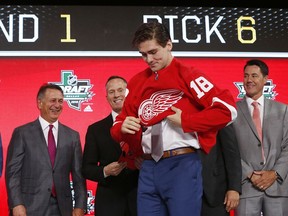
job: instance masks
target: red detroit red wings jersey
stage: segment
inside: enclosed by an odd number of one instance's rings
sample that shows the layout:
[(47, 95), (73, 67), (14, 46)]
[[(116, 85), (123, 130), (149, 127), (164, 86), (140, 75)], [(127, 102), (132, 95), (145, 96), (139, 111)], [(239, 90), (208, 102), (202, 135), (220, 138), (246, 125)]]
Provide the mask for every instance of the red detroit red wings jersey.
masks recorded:
[(171, 109), (172, 105), (182, 110), (181, 117), (183, 132), (197, 132), (199, 143), (201, 147), (205, 152), (209, 152), (215, 143), (217, 131), (222, 128), (235, 119), (237, 115), (235, 102), (230, 92), (226, 89), (222, 90), (215, 85), (212, 80), (199, 70), (195, 68), (185, 66), (178, 60), (174, 58), (169, 66), (155, 73), (149, 68), (137, 74), (129, 81), (128, 85), (129, 93), (126, 98), (122, 111), (117, 117), (115, 123), (111, 129), (111, 133), (114, 139), (127, 142), (133, 152), (141, 154), (141, 140), (142, 130), (134, 135), (123, 134), (120, 132), (122, 123), (126, 116), (140, 117), (142, 126), (150, 126), (160, 121), (164, 118), (174, 113)]
[(155, 92), (150, 97), (150, 98), (145, 99), (140, 105), (138, 109), (138, 115), (141, 120), (142, 125), (147, 125), (151, 124), (150, 121), (153, 121), (153, 118), (157, 119), (158, 115), (159, 115), (167, 110), (173, 105), (177, 103), (178, 101), (182, 99), (183, 93), (183, 92), (177, 89), (166, 89)]

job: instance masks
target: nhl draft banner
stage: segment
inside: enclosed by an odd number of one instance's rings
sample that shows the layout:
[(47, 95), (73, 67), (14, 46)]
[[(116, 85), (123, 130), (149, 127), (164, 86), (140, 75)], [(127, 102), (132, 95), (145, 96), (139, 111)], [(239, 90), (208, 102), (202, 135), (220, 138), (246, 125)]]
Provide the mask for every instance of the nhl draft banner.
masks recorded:
[[(7, 196), (4, 177), (7, 148), (14, 128), (37, 118), (39, 114), (36, 104), (36, 96), (39, 86), (46, 82), (55, 83), (63, 88), (65, 101), (63, 113), (60, 118), (61, 122), (80, 132), (82, 145), (84, 148), (86, 131), (89, 125), (107, 116), (111, 111), (106, 99), (105, 84), (108, 77), (112, 75), (119, 75), (125, 77), (128, 81), (133, 75), (147, 67), (136, 50), (132, 48), (131, 43), (134, 31), (140, 23), (156, 20), (165, 23), (169, 29), (173, 42), (173, 54), (186, 64), (197, 67), (202, 70), (222, 88), (228, 88), (236, 100), (240, 100), (245, 94), (243, 86), (243, 66), (248, 59), (259, 58), (267, 62), (270, 69), (269, 79), (263, 92), (265, 97), (288, 104), (287, 88), (288, 76), (287, 9), (257, 8), (154, 7), (88, 6), (52, 6), (6, 5), (0, 7), (0, 97), (2, 105), (0, 109), (0, 131), (2, 139), (3, 157), (3, 168), (0, 180), (0, 216), (8, 215)], [(95, 182), (87, 181), (88, 209), (87, 215), (94, 215), (95, 193), (97, 186)]]
[[(154, 21), (164, 23), (169, 29), (174, 46), (173, 50), (179, 52), (185, 52), (187, 56), (191, 52), (275, 52), (279, 55), (286, 53), (287, 58), (287, 37), (288, 9), (272, 8), (255, 8), (175, 7), (162, 7), (112, 6), (50, 6), (40, 5), (36, 6), (22, 5), (6, 5), (1, 7), (0, 16), (0, 33), (1, 55), (6, 56), (10, 54), (4, 51), (22, 51), (17, 53), (13, 52), (9, 55), (24, 55), (23, 51), (42, 51), (34, 55), (54, 55), (53, 51), (71, 51), (71, 53), (63, 53), (63, 55), (78, 55), (74, 52), (88, 51), (93, 52), (105, 51), (110, 52), (119, 51), (124, 52), (133, 51), (131, 44), (134, 31), (140, 23)], [(135, 55), (132, 53), (124, 53), (128, 55)], [(90, 53), (90, 55), (97, 55), (97, 53)]]

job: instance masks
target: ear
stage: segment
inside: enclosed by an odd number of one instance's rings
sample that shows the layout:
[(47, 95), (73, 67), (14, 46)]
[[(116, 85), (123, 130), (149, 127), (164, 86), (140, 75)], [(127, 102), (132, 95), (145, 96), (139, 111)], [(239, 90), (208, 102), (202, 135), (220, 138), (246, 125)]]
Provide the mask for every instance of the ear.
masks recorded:
[(126, 88), (125, 92), (125, 96), (126, 98), (129, 93), (129, 89), (127, 88)]
[(264, 76), (265, 85), (267, 83), (268, 79), (268, 75)]
[(42, 104), (43, 104), (41, 100), (37, 100), (37, 105), (38, 109), (41, 109), (42, 108)]
[(169, 51), (171, 51), (173, 47), (173, 45), (171, 41), (172, 40), (169, 40), (166, 45)]

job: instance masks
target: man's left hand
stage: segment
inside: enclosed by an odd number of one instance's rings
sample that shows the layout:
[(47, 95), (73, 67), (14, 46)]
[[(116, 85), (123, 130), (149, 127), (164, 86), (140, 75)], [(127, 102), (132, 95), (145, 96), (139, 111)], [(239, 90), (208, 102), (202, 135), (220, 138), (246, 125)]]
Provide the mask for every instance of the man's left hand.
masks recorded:
[(226, 211), (229, 212), (237, 207), (239, 203), (240, 196), (238, 192), (233, 190), (228, 190), (226, 193), (224, 201), (224, 203), (226, 206)]
[(176, 126), (181, 127), (181, 116), (182, 110), (173, 106), (171, 106), (171, 110), (175, 112), (176, 113), (168, 116), (167, 117), (167, 118), (170, 122), (171, 124)]

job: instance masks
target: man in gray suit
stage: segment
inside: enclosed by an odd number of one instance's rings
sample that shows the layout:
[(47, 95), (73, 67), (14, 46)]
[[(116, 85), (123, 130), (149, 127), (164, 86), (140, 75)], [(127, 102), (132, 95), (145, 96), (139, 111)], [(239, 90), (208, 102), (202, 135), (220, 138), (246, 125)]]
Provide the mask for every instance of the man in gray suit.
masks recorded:
[[(10, 211), (10, 215), (17, 216), (72, 216), (83, 216), (87, 205), (87, 198), (86, 183), (81, 173), (82, 159), (82, 152), (79, 133), (60, 123), (58, 118), (62, 111), (64, 99), (63, 92), (59, 86), (52, 84), (46, 84), (40, 87), (37, 96), (37, 105), (40, 112), (39, 118), (34, 121), (16, 128), (13, 132), (8, 148), (5, 174), (8, 197), (8, 203)], [(47, 145), (49, 125), (53, 125), (53, 132), (56, 143), (56, 155), (53, 167), (49, 155)], [(70, 181), (70, 174), (72, 177), (75, 199), (75, 205), (73, 211), (73, 202)], [(56, 190), (56, 194), (52, 192), (52, 188)]]
[[(288, 180), (287, 176), (288, 170), (288, 113), (287, 105), (265, 98), (264, 99), (263, 90), (268, 78), (268, 66), (263, 61), (256, 59), (248, 60), (244, 68), (244, 88), (246, 92), (246, 97), (242, 100), (237, 102), (238, 114), (236, 121), (233, 123), (240, 152), (242, 167), (242, 192), (239, 205), (235, 211), (235, 216), (260, 216), (262, 211), (263, 216), (284, 216), (288, 215)], [(258, 104), (261, 122), (259, 132), (257, 132), (256, 124), (253, 123), (254, 109), (252, 104), (255, 100)]]

